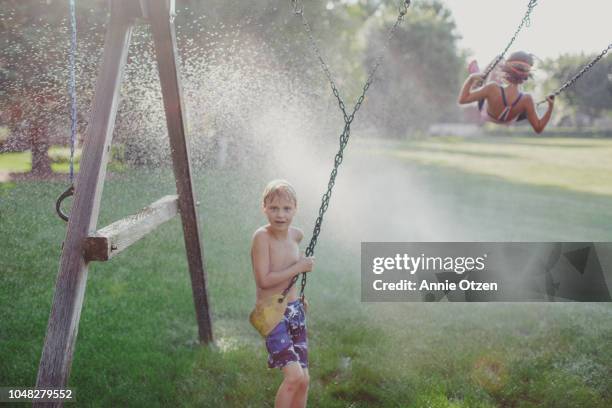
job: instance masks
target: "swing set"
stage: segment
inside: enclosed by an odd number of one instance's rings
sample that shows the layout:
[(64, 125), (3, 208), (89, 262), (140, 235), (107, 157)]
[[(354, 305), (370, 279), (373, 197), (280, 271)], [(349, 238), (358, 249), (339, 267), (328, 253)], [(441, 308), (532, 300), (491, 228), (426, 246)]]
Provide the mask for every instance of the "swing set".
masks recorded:
[[(66, 237), (63, 244), (57, 281), (37, 378), (37, 388), (64, 388), (68, 382), (86, 285), (89, 262), (109, 260), (168, 220), (180, 213), (193, 292), (200, 342), (209, 342), (213, 339), (212, 323), (208, 299), (205, 266), (191, 170), (189, 146), (186, 137), (186, 121), (179, 77), (174, 22), (174, 0), (110, 0), (110, 20), (107, 28), (102, 63), (95, 89), (90, 122), (84, 142), (81, 165), (76, 184), (72, 185), (61, 195), (56, 204), (59, 215), (68, 222)], [(119, 93), (132, 31), (138, 19), (147, 21), (151, 26), (158, 65), (177, 191), (178, 195), (170, 195), (162, 198), (136, 214), (96, 231), (103, 185), (119, 98)], [(71, 5), (72, 19), (71, 63), (72, 123), (71, 151), (74, 152), (76, 109), (74, 86), (74, 54), (76, 43), (74, 5), (72, 0)], [(69, 217), (61, 212), (61, 201), (74, 194), (73, 204)], [(71, 183), (73, 180), (73, 158), (71, 157)], [(52, 403), (61, 407), (61, 401)]]
[[(209, 344), (213, 339), (212, 322), (207, 290), (207, 277), (200, 238), (200, 229), (192, 178), (189, 147), (187, 142), (186, 121), (177, 61), (177, 51), (174, 21), (174, 0), (110, 0), (110, 19), (106, 34), (102, 62), (93, 99), (91, 119), (84, 142), (80, 170), (75, 184), (73, 167), (76, 138), (76, 101), (75, 78), (76, 24), (74, 0), (70, 4), (72, 30), (70, 59), (71, 133), (70, 186), (56, 200), (57, 215), (68, 223), (66, 237), (63, 244), (57, 281), (37, 378), (37, 388), (65, 387), (68, 382), (85, 290), (89, 263), (93, 261), (107, 261), (123, 251), (165, 222), (180, 214), (182, 222), (200, 342)], [(102, 191), (118, 103), (119, 91), (127, 58), (127, 53), (133, 28), (137, 21), (147, 21), (152, 29), (178, 195), (165, 196), (139, 212), (96, 231)], [(340, 138), (340, 145), (314, 227), (313, 235), (306, 251), (307, 256), (313, 256), (325, 213), (329, 205), (338, 169), (343, 159), (343, 152), (350, 138), (351, 125), (380, 66), (384, 52), (405, 15), (411, 0), (402, 0), (397, 19), (389, 31), (387, 41), (372, 67), (359, 97), (351, 110), (347, 109), (334, 81), (330, 70), (317, 46), (300, 0), (292, 0), (293, 12), (299, 17), (308, 37), (310, 45), (328, 80), (344, 119), (344, 125)], [(62, 210), (62, 201), (74, 195), (72, 208), (68, 216)], [(303, 299), (306, 277), (303, 273), (300, 295)], [(283, 298), (298, 279), (297, 275), (283, 294)], [(61, 406), (61, 402), (51, 404)]]

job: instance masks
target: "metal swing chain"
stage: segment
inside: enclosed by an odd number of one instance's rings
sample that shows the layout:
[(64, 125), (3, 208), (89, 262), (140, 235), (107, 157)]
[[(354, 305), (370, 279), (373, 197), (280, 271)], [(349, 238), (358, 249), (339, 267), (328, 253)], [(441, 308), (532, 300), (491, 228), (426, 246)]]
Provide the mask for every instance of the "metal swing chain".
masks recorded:
[(530, 0), (528, 4), (527, 9), (524, 16), (510, 41), (500, 55), (498, 55), (494, 62), (489, 65), (483, 74), (483, 78), (486, 79), (504, 57), (507, 52), (512, 45), (523, 28), (525, 26), (529, 27), (531, 23), (530, 16), (533, 10), (537, 5), (538, 0)]
[(70, 151), (69, 174), (70, 186), (60, 195), (56, 201), (56, 212), (60, 218), (67, 222), (69, 217), (61, 210), (61, 202), (74, 194), (74, 158), (76, 141), (77, 127), (77, 106), (76, 83), (76, 58), (77, 40), (76, 11), (75, 0), (70, 0), (69, 3), (71, 31), (69, 59), (69, 91), (71, 102), (71, 108), (70, 112), (71, 124)]
[[(556, 97), (566, 89), (571, 86), (583, 75), (588, 71), (600, 60), (612, 49), (612, 43), (610, 43), (606, 49), (605, 49), (597, 56), (586, 65), (575, 75), (549, 96)], [(537, 105), (543, 104), (547, 100), (542, 100), (537, 103)]]
[[(333, 94), (337, 100), (345, 122), (343, 130), (339, 138), (339, 150), (335, 156), (334, 161), (334, 166), (331, 172), (326, 192), (323, 196), (313, 231), (313, 234), (305, 252), (305, 256), (312, 256), (320, 233), (324, 215), (328, 208), (339, 167), (343, 160), (343, 153), (350, 137), (350, 127), (356, 113), (360, 108), (365, 98), (366, 93), (373, 81), (375, 74), (381, 63), (385, 52), (398, 27), (406, 14), (412, 0), (404, 0), (399, 7), (398, 16), (394, 24), (389, 30), (387, 38), (383, 48), (378, 56), (369, 72), (361, 94), (357, 100), (350, 114), (347, 113), (346, 106), (338, 90), (330, 70), (323, 57), (313, 36), (311, 27), (303, 12), (304, 7), (301, 0), (292, 0), (295, 15), (300, 17), (308, 37), (310, 45), (314, 52), (330, 84)], [(306, 273), (302, 273), (300, 296), (303, 301), (306, 282)], [(283, 292), (283, 297), (286, 295), (297, 280), (299, 275), (295, 275), (292, 279), (289, 285)]]
[(69, 59), (70, 71), (70, 76), (69, 89), (71, 100), (71, 128), (70, 151), (70, 183), (73, 184), (74, 180), (74, 159), (77, 130), (77, 106), (76, 83), (76, 62), (77, 40), (76, 11), (75, 0), (70, 0), (71, 28), (71, 42)]

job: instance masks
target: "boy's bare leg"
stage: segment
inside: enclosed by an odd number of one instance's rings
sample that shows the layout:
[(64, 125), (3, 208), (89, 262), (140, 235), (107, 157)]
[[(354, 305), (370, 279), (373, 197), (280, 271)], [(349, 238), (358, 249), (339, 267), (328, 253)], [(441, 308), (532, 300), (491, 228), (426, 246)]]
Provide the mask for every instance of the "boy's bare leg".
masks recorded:
[(303, 368), (303, 380), (301, 386), (297, 391), (291, 404), (291, 408), (305, 408), (307, 400), (309, 384), (309, 375), (308, 368)]
[(304, 377), (304, 373), (302, 368), (298, 362), (292, 362), (283, 367), (282, 370), (284, 375), (284, 379), (277, 392), (275, 400), (275, 408), (291, 408), (293, 399), (297, 392), (303, 387)]

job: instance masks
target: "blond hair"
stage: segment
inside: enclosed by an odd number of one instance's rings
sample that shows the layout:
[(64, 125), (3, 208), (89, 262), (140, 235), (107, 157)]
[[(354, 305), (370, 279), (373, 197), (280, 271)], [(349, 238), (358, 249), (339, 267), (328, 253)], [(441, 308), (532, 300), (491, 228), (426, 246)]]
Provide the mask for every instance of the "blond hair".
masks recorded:
[(262, 201), (264, 206), (266, 205), (267, 201), (279, 196), (287, 198), (293, 202), (297, 207), (297, 196), (295, 191), (292, 185), (288, 181), (280, 179), (276, 179), (269, 182), (264, 190), (262, 197)]

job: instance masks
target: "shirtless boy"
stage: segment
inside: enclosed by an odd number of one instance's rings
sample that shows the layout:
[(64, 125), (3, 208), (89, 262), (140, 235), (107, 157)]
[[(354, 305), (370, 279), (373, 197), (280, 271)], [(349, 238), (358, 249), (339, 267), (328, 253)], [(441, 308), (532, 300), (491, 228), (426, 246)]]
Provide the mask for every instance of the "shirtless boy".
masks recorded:
[[(311, 271), (314, 265), (314, 258), (301, 256), (298, 245), (303, 238), (303, 231), (290, 225), (297, 210), (297, 200), (295, 191), (289, 183), (283, 180), (274, 180), (268, 184), (263, 194), (263, 211), (269, 223), (256, 230), (253, 237), (251, 253), (254, 277), (257, 289), (257, 300), (263, 299), (271, 295), (282, 293), (287, 287), (293, 277), (301, 273)], [(268, 368), (280, 368), (285, 376), (276, 394), (275, 407), (294, 408), (306, 406), (309, 382), (308, 365), (308, 345), (306, 329), (305, 306), (297, 295), (296, 285), (293, 285), (287, 295), (288, 301), (283, 320), (266, 336), (266, 346), (269, 353)]]

